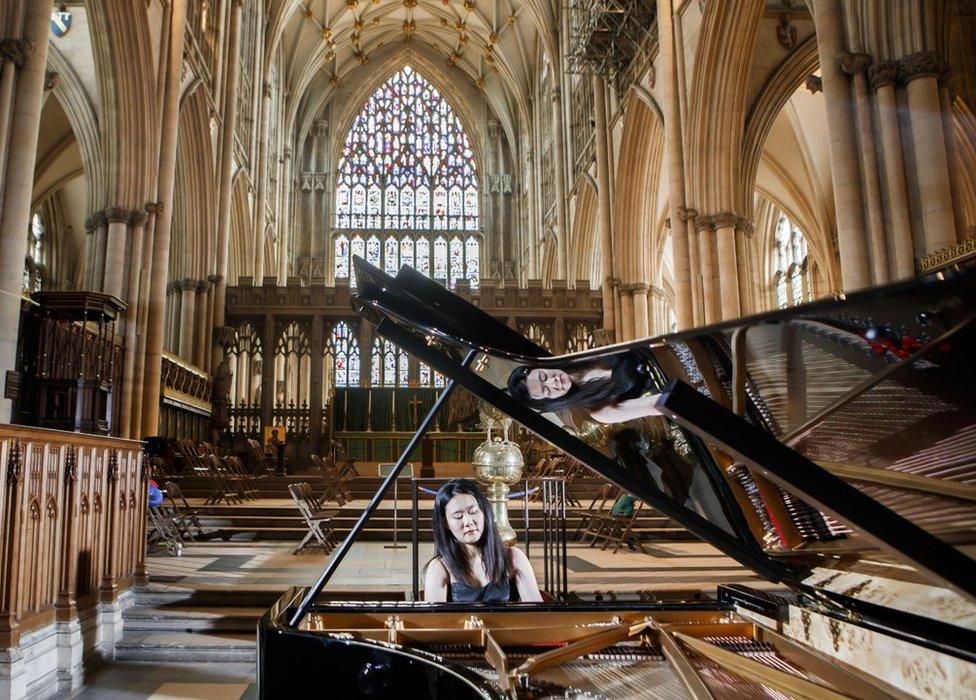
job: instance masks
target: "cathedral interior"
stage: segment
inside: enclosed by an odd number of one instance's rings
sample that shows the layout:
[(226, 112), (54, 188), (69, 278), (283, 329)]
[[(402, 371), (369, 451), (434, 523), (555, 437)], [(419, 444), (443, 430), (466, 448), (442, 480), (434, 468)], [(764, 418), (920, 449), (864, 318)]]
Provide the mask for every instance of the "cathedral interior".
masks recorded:
[[(364, 299), (385, 314), (382, 284), (406, 266), (437, 286), (416, 296), (418, 308), (445, 290), (493, 319), (497, 338), (522, 337), (544, 358), (663, 337), (684, 337), (750, 317), (814, 323), (794, 314), (855, 298), (870, 307), (862, 339), (891, 365), (851, 376), (846, 392), (883, 384), (906, 363), (919, 370), (936, 340), (873, 319), (917, 308), (900, 290), (944, 279), (964, 299), (976, 249), (976, 2), (969, 0), (226, 0), (5, 0), (0, 5), (0, 399), (0, 697), (275, 697), (284, 691), (253, 634), (259, 618), (289, 586), (309, 586), (349, 532), (359, 536), (328, 600), (366, 588), (364, 601), (417, 601), (417, 566), (431, 557), (431, 496), (447, 479), (475, 476), (492, 418), (476, 385), (462, 383), (433, 357), (405, 349), (363, 311)], [(870, 600), (942, 622), (892, 640), (857, 624), (874, 612), (823, 598), (803, 622), (820, 671), (805, 676), (760, 660), (733, 661), (670, 618), (622, 617), (679, 670), (671, 680), (645, 675), (585, 697), (974, 697), (976, 684), (976, 594), (932, 562), (911, 569), (881, 544), (871, 581), (892, 584)], [(503, 442), (517, 445), (524, 493), (509, 504), (512, 525), (548, 600), (689, 600), (740, 615), (715, 584), (771, 590), (768, 557), (754, 567), (702, 524), (647, 499), (622, 526), (618, 495), (633, 488), (509, 413)], [(954, 445), (953, 468), (936, 472), (924, 437), (914, 457), (856, 462), (806, 452), (792, 438), (835, 409), (857, 424), (854, 395), (829, 394), (838, 405), (783, 417), (773, 435), (911, 522), (921, 511), (943, 515), (928, 531), (968, 566), (976, 554), (976, 436), (973, 401), (948, 390), (974, 378), (971, 355), (913, 406), (943, 401), (915, 430), (892, 419), (885, 442), (903, 444), (941, 424), (931, 445)], [(701, 446), (726, 473), (764, 555), (810, 566), (818, 553), (852, 558), (860, 523), (803, 487), (790, 482), (810, 505), (703, 436)], [(740, 406), (827, 394), (842, 371), (785, 348), (770, 390), (735, 353), (767, 351), (729, 330), (722, 341), (688, 345), (698, 364), (728, 345), (728, 371), (675, 374), (741, 416)], [(519, 657), (499, 640), (512, 665), (492, 663), (502, 697), (556, 697), (525, 692), (542, 656)], [(787, 534), (768, 503), (773, 492), (789, 512), (805, 512), (827, 535)], [(387, 619), (389, 633), (336, 623), (347, 635), (407, 644)], [(899, 413), (902, 393), (876, 393), (870, 411)], [(393, 696), (361, 677), (357, 698)], [(817, 647), (809, 620), (834, 611)], [(300, 682), (328, 686), (330, 660)], [(549, 521), (549, 497), (561, 499), (562, 533)], [(909, 506), (886, 491), (898, 487), (927, 498)], [(328, 631), (332, 613), (313, 610), (310, 627)], [(797, 644), (781, 620), (771, 646)], [(946, 330), (940, 350), (965, 348), (956, 331)], [(873, 546), (896, 532), (865, 525)], [(409, 457), (409, 478), (383, 479)], [(562, 644), (594, 621), (567, 624)], [(927, 301), (917, 320), (952, 305)], [(842, 595), (855, 599), (860, 581), (849, 578)], [(840, 341), (824, 332), (804, 348)]]

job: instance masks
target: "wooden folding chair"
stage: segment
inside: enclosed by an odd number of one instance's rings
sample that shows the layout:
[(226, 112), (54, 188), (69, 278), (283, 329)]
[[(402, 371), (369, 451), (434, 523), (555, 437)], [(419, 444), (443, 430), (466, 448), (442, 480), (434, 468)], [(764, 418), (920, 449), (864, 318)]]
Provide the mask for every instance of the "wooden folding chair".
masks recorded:
[[(182, 536), (189, 539), (194, 539), (204, 534), (196, 510), (191, 507), (177, 483), (173, 481), (167, 481), (164, 486), (165, 494), (170, 504), (168, 508), (170, 517)], [(196, 533), (192, 532), (195, 528)]]
[(248, 443), (252, 462), (254, 466), (252, 471), (256, 474), (261, 473), (271, 476), (275, 475), (277, 471), (277, 464), (275, 458), (269, 455), (259, 441), (252, 439), (247, 439)]
[(615, 484), (604, 484), (597, 492), (588, 508), (567, 508), (567, 513), (580, 517), (580, 522), (572, 538), (584, 541), (587, 536), (596, 532), (604, 519), (610, 516), (610, 510), (620, 490)]
[(345, 449), (337, 440), (331, 439), (332, 451), (332, 458), (334, 463), (339, 469), (339, 474), (341, 477), (354, 476), (360, 476), (355, 464), (355, 459), (347, 456)]
[(633, 531), (633, 527), (643, 506), (643, 501), (635, 501), (633, 512), (626, 516), (612, 516), (604, 521), (607, 530), (605, 535), (601, 535), (602, 527), (594, 539), (594, 545), (597, 538), (602, 536), (604, 540), (601, 550), (606, 550), (610, 543), (614, 543), (612, 553), (617, 553), (623, 543), (632, 549), (638, 548), (646, 554), (643, 544)]
[(238, 489), (228, 478), (218, 457), (214, 455), (209, 455), (205, 461), (213, 486), (213, 490), (210, 496), (205, 500), (205, 505), (214, 505), (223, 500), (230, 504), (239, 504), (243, 501)]
[(289, 484), (288, 489), (300, 513), (308, 528), (308, 532), (292, 553), (296, 554), (310, 547), (321, 547), (325, 553), (329, 553), (335, 546), (332, 538), (331, 517), (317, 517), (310, 505), (308, 498), (311, 488), (307, 483), (301, 482), (294, 484)]
[(343, 477), (331, 456), (323, 457), (312, 455), (311, 460), (313, 465), (319, 472), (324, 485), (324, 489), (321, 499), (326, 500), (335, 500), (339, 506), (343, 506), (351, 500), (351, 494), (346, 485), (348, 477)]

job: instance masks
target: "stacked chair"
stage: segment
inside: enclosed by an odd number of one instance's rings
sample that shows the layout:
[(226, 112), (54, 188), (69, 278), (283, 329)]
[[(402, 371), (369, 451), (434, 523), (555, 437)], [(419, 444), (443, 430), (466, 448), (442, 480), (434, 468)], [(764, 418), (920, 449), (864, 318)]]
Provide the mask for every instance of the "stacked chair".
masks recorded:
[(335, 535), (332, 525), (333, 512), (320, 510), (322, 500), (314, 496), (311, 486), (306, 481), (288, 485), (289, 491), (300, 513), (308, 528), (308, 532), (292, 554), (297, 554), (311, 547), (319, 547), (326, 553), (330, 553), (336, 544)]
[(331, 456), (321, 457), (313, 454), (309, 456), (313, 466), (320, 474), (324, 487), (321, 500), (334, 500), (340, 507), (352, 500), (350, 491), (347, 484), (352, 477), (344, 474)]

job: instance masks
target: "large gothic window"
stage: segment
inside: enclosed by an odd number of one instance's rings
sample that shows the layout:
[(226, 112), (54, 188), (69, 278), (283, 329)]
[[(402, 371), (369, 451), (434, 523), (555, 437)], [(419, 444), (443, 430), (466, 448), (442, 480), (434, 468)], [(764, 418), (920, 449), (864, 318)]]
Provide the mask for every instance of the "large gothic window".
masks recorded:
[(776, 306), (781, 308), (800, 304), (813, 299), (810, 265), (807, 243), (802, 232), (785, 214), (778, 222), (771, 251), (773, 272), (771, 286), (774, 291)]
[(349, 130), (338, 167), (335, 201), (335, 230), (332, 237), (333, 268), (336, 279), (349, 278), (355, 284), (351, 260), (357, 254), (393, 275), (403, 264), (452, 286), (462, 279), (476, 287), (480, 274), (479, 187), (473, 152), (459, 120), (438, 91), (408, 65), (394, 75), (371, 96)]
[(358, 387), (360, 382), (360, 354), (359, 345), (349, 325), (341, 320), (334, 328), (328, 343), (327, 352), (331, 357), (334, 374), (334, 387)]
[(374, 343), (372, 353), (371, 385), (375, 387), (407, 387), (409, 383), (408, 379), (409, 359), (408, 355), (397, 346), (387, 339), (377, 338)]

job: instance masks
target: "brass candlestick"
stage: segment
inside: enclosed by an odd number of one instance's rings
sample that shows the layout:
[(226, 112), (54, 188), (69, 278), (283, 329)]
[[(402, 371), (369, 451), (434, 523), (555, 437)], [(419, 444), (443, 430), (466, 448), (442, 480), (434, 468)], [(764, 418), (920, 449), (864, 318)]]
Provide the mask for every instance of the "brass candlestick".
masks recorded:
[[(507, 497), (511, 486), (520, 480), (524, 466), (524, 458), (517, 444), (509, 440), (508, 433), (512, 420), (483, 404), (480, 411), (482, 425), (486, 430), (488, 439), (476, 448), (472, 458), (472, 464), (478, 482), (486, 487), (499, 534), (505, 544), (510, 546), (516, 542), (517, 536), (509, 521), (507, 503)], [(498, 427), (502, 428), (502, 436), (492, 435), (492, 430)]]

